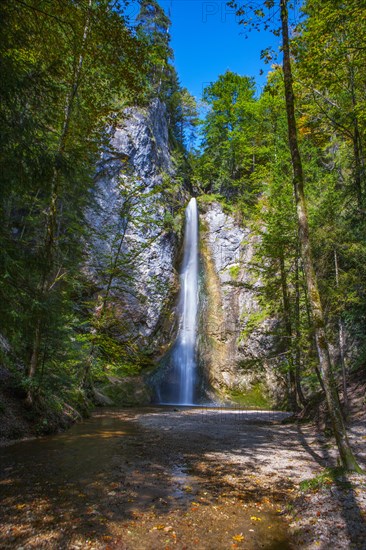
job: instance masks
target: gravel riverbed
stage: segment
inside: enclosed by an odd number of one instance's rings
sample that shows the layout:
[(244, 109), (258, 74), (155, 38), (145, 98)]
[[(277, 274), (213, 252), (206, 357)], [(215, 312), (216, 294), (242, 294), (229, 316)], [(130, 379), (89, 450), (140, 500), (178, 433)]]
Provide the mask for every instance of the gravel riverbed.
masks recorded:
[[(320, 486), (301, 491), (300, 482), (321, 474), (325, 468), (336, 465), (336, 450), (333, 442), (313, 426), (284, 423), (285, 413), (245, 411), (232, 409), (155, 407), (143, 409), (105, 410), (97, 411), (92, 418), (59, 435), (20, 442), (0, 448), (1, 472), (0, 478), (1, 506), (0, 547), (6, 549), (119, 549), (138, 550), (203, 549), (214, 550), (242, 548), (284, 550), (288, 548), (325, 549), (349, 548), (366, 550), (366, 479), (362, 476), (354, 475), (325, 478)], [(361, 421), (351, 427), (350, 436), (360, 461), (366, 466), (366, 427)]]

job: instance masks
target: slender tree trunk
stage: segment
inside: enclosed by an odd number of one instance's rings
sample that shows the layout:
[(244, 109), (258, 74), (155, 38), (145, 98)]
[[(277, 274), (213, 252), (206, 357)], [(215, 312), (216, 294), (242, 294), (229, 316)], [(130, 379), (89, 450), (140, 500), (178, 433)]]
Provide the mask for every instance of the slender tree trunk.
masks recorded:
[[(308, 297), (307, 288), (305, 284), (304, 289), (306, 305), (306, 308), (310, 338), (311, 344), (309, 354), (311, 358), (314, 356), (318, 357), (317, 352), (317, 348), (315, 336), (314, 331), (314, 326), (312, 322), (311, 314)], [(317, 364), (315, 364), (314, 369), (319, 382), (319, 384), (323, 392), (325, 393), (325, 389), (323, 381)]]
[(362, 216), (364, 215), (364, 204), (363, 193), (362, 170), (361, 160), (360, 145), (360, 138), (357, 119), (354, 122), (353, 145), (355, 165), (354, 174), (355, 184), (359, 211)]
[(110, 292), (116, 273), (117, 268), (121, 253), (128, 225), (129, 207), (127, 213), (127, 218), (125, 221), (120, 238), (118, 247), (111, 267), (107, 285), (105, 294), (103, 299), (102, 306), (101, 315), (103, 315), (107, 302), (109, 298)]
[[(103, 328), (103, 322), (110, 293), (114, 279), (116, 275), (116, 271), (118, 264), (128, 225), (128, 218), (124, 225), (115, 256), (112, 263), (105, 293), (101, 306), (98, 311), (99, 323), (99, 328), (95, 327), (95, 334), (104, 329)], [(81, 387), (90, 391), (92, 387), (91, 377), (94, 353), (96, 348), (95, 344), (93, 342), (86, 362)]]
[(349, 83), (354, 114), (353, 119), (353, 130), (352, 134), (355, 166), (354, 173), (356, 191), (359, 210), (362, 217), (364, 216), (364, 196), (365, 192), (364, 183), (364, 163), (362, 147), (362, 142), (357, 114), (357, 107), (358, 107), (356, 95), (354, 66), (353, 68), (351, 59), (347, 58), (349, 62), (348, 66), (349, 78)]
[[(344, 331), (344, 327), (343, 322), (341, 316), (339, 316), (338, 323), (338, 335), (339, 345), (340, 359), (342, 374), (343, 395), (344, 411), (346, 416), (348, 412), (348, 403), (347, 380), (347, 372), (345, 360), (345, 354)], [(339, 272), (338, 257), (336, 249), (334, 249), (334, 254), (335, 274), (336, 284), (337, 290), (339, 287)]]
[(307, 402), (301, 387), (301, 349), (300, 342), (301, 338), (300, 323), (300, 295), (299, 272), (299, 247), (297, 246), (296, 254), (295, 281), (295, 370), (296, 386), (297, 394), (299, 401), (304, 408), (307, 404)]
[(289, 402), (293, 411), (298, 411), (298, 405), (296, 395), (296, 382), (294, 368), (294, 359), (292, 341), (293, 334), (292, 333), (291, 310), (287, 284), (287, 279), (285, 269), (284, 256), (281, 250), (280, 257), (280, 271), (282, 292), (285, 328), (286, 336), (286, 350), (288, 351), (289, 363), (289, 371), (288, 375), (289, 381)]
[(287, 0), (280, 0), (283, 52), (283, 65), (289, 145), (294, 175), (293, 180), (297, 211), (299, 235), (299, 239), (304, 267), (310, 305), (319, 361), (320, 372), (323, 380), (329, 413), (342, 464), (348, 470), (362, 472), (356, 461), (349, 443), (341, 410), (338, 394), (333, 375), (323, 313), (313, 261), (310, 241), (307, 210), (304, 192), (304, 179), (300, 152), (298, 143), (294, 101), (293, 83), (290, 54)]
[(33, 345), (29, 369), (28, 379), (30, 383), (30, 386), (28, 390), (26, 400), (28, 405), (33, 405), (33, 392), (32, 383), (37, 369), (39, 358), (40, 349), (41, 343), (41, 321), (39, 317), (36, 322), (34, 337)]
[[(123, 244), (124, 243), (128, 226), (131, 220), (131, 209), (135, 196), (134, 194), (126, 199), (123, 212), (121, 215), (124, 220), (122, 231), (120, 235), (116, 252), (113, 258), (111, 258), (111, 263), (105, 293), (97, 313), (95, 312), (94, 318), (99, 317), (99, 324), (93, 329), (95, 334), (96, 334), (103, 329), (103, 321), (113, 282), (116, 276), (118, 265), (121, 255)], [(91, 348), (87, 360), (86, 360), (81, 382), (80, 387), (90, 391), (92, 387), (91, 377), (94, 353), (95, 353), (96, 346), (93, 341)]]
[(92, 388), (91, 377), (93, 359), (94, 345), (93, 345), (91, 350), (85, 362), (80, 385), (80, 389), (84, 390), (87, 394), (91, 393)]

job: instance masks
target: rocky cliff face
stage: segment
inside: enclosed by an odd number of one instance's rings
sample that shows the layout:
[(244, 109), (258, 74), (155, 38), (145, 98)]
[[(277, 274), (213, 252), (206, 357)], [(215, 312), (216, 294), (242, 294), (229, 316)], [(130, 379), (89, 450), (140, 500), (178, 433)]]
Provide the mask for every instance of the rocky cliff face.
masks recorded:
[(257, 298), (257, 293), (261, 284), (259, 279), (254, 276), (251, 268), (258, 238), (247, 228), (240, 227), (231, 216), (225, 213), (218, 203), (201, 206), (201, 226), (202, 254), (204, 265), (204, 278), (203, 305), (201, 316), (199, 345), (200, 361), (207, 373), (209, 384), (223, 397), (229, 392), (240, 392), (249, 390), (254, 385), (263, 383), (275, 399), (280, 390), (278, 377), (276, 375), (276, 361), (272, 358), (275, 354), (275, 343), (271, 335), (271, 329), (276, 321), (264, 317), (255, 328), (249, 330), (249, 324), (254, 317), (260, 319), (262, 314)]
[[(174, 168), (168, 144), (168, 128), (164, 106), (158, 100), (148, 109), (128, 109), (111, 134), (110, 146), (102, 156), (97, 176), (96, 208), (87, 214), (94, 238), (88, 243), (86, 273), (94, 286), (95, 316), (104, 308), (108, 313), (108, 333), (134, 354), (149, 358), (153, 365), (174, 340), (177, 324), (175, 307), (179, 288), (178, 266), (184, 216), (184, 206), (188, 198), (178, 185), (174, 188)], [(254, 280), (249, 268), (255, 252), (256, 238), (248, 229), (240, 227), (231, 216), (225, 214), (219, 204), (213, 203), (201, 209), (201, 256), (203, 260), (199, 341), (199, 362), (207, 385), (213, 389), (212, 398), (217, 393), (222, 397), (229, 395), (231, 391), (242, 391), (265, 379), (268, 387), (276, 387), (270, 357), (273, 352), (273, 342), (267, 332), (273, 321), (266, 319), (246, 339), (245, 330), (252, 315), (260, 312), (255, 292), (261, 282)], [(149, 393), (141, 377), (129, 378), (129, 404), (148, 401)], [(116, 380), (111, 377), (108, 395), (116, 402), (123, 404), (127, 401)]]
[[(147, 109), (130, 108), (126, 110), (122, 119), (117, 125), (111, 136), (110, 147), (104, 152), (98, 169), (97, 180), (96, 208), (88, 213), (88, 219), (93, 231), (93, 237), (88, 246), (87, 272), (100, 296), (95, 311), (102, 307), (113, 313), (115, 337), (136, 349), (153, 357), (159, 354), (161, 350), (169, 341), (174, 330), (174, 302), (178, 281), (176, 266), (181, 232), (179, 208), (185, 203), (182, 192), (174, 197), (174, 204), (167, 190), (173, 183), (174, 169), (168, 143), (168, 128), (165, 107), (157, 100)], [(174, 230), (169, 222), (173, 219), (176, 223)], [(107, 294), (107, 302), (103, 302)]]

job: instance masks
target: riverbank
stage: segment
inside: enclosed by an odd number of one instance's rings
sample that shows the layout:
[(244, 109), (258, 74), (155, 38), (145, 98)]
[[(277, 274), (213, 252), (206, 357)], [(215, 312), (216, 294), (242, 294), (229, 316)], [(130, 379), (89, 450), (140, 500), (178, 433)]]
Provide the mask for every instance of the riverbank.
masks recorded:
[[(314, 492), (301, 492), (299, 482), (322, 473), (324, 466), (335, 466), (335, 448), (313, 427), (281, 424), (283, 413), (261, 413), (214, 409), (174, 409), (170, 407), (98, 411), (89, 419), (74, 426), (63, 434), (19, 443), (0, 449), (2, 491), (0, 544), (2, 548), (23, 548), (108, 549), (113, 548), (133, 550), (211, 548), (284, 549), (293, 547), (312, 548), (362, 548), (366, 535), (364, 516), (366, 512), (365, 485), (360, 476), (350, 476), (348, 486), (340, 481), (333, 482)], [(358, 441), (358, 454), (366, 463), (366, 433), (362, 425), (351, 432), (351, 438)], [(333, 544), (334, 537), (342, 544)], [(352, 530), (351, 516), (356, 525)]]
[(0, 390), (0, 445), (5, 444), (9, 444), (14, 441), (62, 432), (68, 429), (75, 423), (90, 415), (94, 405), (90, 400), (88, 400), (80, 393), (78, 400), (69, 399), (68, 402), (58, 396), (48, 396), (37, 400), (32, 407), (27, 406), (25, 393), (11, 387)]

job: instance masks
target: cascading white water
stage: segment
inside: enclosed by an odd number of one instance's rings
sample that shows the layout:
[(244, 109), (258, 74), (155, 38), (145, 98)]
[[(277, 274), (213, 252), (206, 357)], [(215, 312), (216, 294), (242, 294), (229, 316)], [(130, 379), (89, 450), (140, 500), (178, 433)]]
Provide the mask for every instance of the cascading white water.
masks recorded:
[(179, 317), (179, 327), (176, 340), (166, 359), (167, 366), (166, 375), (156, 388), (159, 403), (185, 405), (194, 405), (197, 376), (196, 371), (196, 344), (198, 300), (198, 214), (196, 198), (191, 198), (186, 210), (183, 262), (180, 272)]
[(196, 375), (196, 360), (195, 353), (197, 322), (198, 298), (198, 215), (196, 198), (192, 198), (187, 206), (186, 213), (183, 262), (180, 277), (181, 284), (179, 304), (179, 311), (181, 315), (177, 339), (173, 356), (174, 366), (178, 370), (180, 383), (178, 404), (192, 404), (194, 399), (194, 390)]

